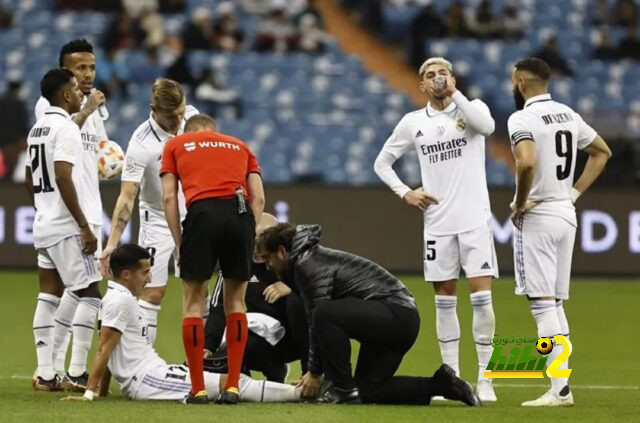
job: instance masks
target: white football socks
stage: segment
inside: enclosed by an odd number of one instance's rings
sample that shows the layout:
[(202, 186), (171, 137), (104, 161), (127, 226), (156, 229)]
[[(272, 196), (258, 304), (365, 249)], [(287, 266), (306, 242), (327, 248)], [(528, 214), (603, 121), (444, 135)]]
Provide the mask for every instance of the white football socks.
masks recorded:
[(254, 380), (241, 373), (239, 381), (240, 401), (251, 402), (295, 402), (300, 400), (300, 390), (294, 386), (286, 384), (262, 380)]
[(82, 375), (86, 370), (87, 359), (92, 340), (93, 335), (98, 312), (101, 302), (100, 298), (86, 297), (80, 299), (72, 324), (73, 337), (71, 358), (68, 372), (70, 376), (77, 377)]
[(64, 376), (65, 372), (65, 361), (72, 330), (72, 322), (74, 317), (80, 300), (78, 296), (69, 290), (65, 290), (55, 315), (53, 334), (54, 344), (54, 360), (53, 365), (55, 370), (59, 375)]
[[(552, 338), (556, 335), (561, 333), (561, 326), (558, 317), (555, 300), (532, 300), (530, 303), (531, 312), (536, 322), (538, 330), (538, 336)], [(563, 387), (567, 384), (567, 378), (551, 378), (551, 389), (553, 394), (558, 394)], [(563, 347), (555, 344), (553, 349), (547, 356), (547, 365), (555, 360), (559, 355)]]
[(456, 310), (457, 300), (457, 296), (435, 295), (436, 315), (436, 332), (442, 359), (443, 362), (453, 368), (458, 376), (460, 375), (459, 364), (459, 351), (460, 329), (459, 322)]
[(55, 372), (53, 366), (53, 337), (54, 319), (55, 313), (61, 299), (53, 294), (39, 293), (37, 297), (37, 302), (33, 320), (33, 332), (38, 364), (37, 375), (45, 380), (52, 380), (55, 376)]
[(157, 333), (157, 318), (158, 314), (161, 309), (161, 305), (156, 305), (139, 298), (138, 303), (146, 317), (147, 321), (148, 329), (148, 337), (150, 341), (152, 346), (155, 344)]
[(478, 380), (487, 380), (482, 377), (493, 352), (493, 348), (491, 341), (495, 333), (495, 317), (492, 305), (492, 294), (490, 290), (488, 291), (481, 291), (470, 294), (470, 299), (473, 310), (472, 330), (478, 359)]
[[(569, 326), (564, 309), (563, 304), (563, 300), (556, 299), (556, 310), (560, 326), (560, 334), (561, 334), (568, 338), (570, 337), (570, 333)], [(559, 392), (564, 386), (568, 384), (568, 378), (551, 378), (552, 387), (555, 392)], [(564, 363), (560, 365), (560, 369), (569, 369), (569, 359), (567, 358)], [(559, 354), (564, 348), (564, 346), (558, 345), (554, 346), (554, 351), (557, 347)]]

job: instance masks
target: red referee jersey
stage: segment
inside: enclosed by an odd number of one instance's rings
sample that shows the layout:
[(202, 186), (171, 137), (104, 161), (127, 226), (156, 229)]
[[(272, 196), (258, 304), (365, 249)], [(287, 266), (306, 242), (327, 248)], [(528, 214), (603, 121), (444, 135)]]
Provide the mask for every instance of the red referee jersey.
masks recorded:
[(244, 142), (236, 138), (220, 133), (212, 131), (199, 131), (182, 134), (171, 139), (165, 145), (162, 157), (162, 163), (160, 174), (171, 173), (177, 176), (181, 182), (185, 196), (187, 208), (195, 201), (208, 198), (221, 198), (234, 196), (238, 186), (242, 186), (245, 195), (248, 199), (247, 177), (249, 173), (262, 173), (256, 158)]

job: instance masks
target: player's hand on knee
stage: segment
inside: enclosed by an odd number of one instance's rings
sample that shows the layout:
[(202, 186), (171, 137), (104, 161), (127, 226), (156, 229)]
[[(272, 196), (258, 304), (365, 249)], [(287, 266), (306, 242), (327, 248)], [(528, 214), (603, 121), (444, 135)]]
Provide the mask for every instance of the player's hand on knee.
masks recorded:
[(83, 254), (92, 254), (96, 251), (97, 247), (97, 240), (90, 228), (87, 226), (80, 228), (80, 234), (83, 241)]
[(421, 187), (414, 190), (407, 192), (403, 198), (410, 205), (418, 208), (423, 211), (430, 205), (439, 203), (438, 199), (432, 195), (425, 192), (422, 187)]

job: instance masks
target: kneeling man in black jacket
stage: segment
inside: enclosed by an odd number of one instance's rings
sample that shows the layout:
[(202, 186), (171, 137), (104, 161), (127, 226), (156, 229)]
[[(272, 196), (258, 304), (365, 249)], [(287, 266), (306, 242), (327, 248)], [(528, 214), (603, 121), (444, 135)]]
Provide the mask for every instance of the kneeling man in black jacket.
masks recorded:
[[(480, 401), (469, 384), (456, 377), (452, 367), (443, 364), (432, 377), (394, 376), (404, 356), (414, 343), (419, 332), (420, 320), (414, 297), (400, 281), (383, 268), (370, 260), (345, 252), (319, 246), (321, 230), (319, 225), (297, 225), (285, 223), (268, 229), (257, 240), (257, 253), (263, 257), (268, 267), (299, 293), (303, 300), (308, 319), (310, 340), (307, 371), (300, 383), (303, 396), (315, 397), (320, 389), (323, 373), (328, 383), (324, 392), (319, 393), (318, 402), (339, 403), (429, 404), (432, 396), (439, 395), (474, 406), (480, 405)], [(361, 343), (355, 374), (352, 375), (350, 338)]]

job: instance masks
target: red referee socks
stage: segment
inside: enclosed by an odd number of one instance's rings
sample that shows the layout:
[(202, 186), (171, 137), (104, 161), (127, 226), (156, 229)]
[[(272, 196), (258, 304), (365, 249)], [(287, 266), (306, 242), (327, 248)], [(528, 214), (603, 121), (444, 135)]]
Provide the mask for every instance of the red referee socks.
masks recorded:
[(199, 317), (184, 317), (182, 323), (182, 338), (191, 380), (191, 394), (195, 395), (199, 392), (205, 390), (203, 362), (204, 344), (204, 334), (203, 319)]
[(231, 389), (238, 389), (239, 378), (242, 366), (243, 358), (248, 336), (248, 325), (245, 313), (232, 313), (227, 316), (226, 337), (228, 365), (228, 375), (225, 387), (225, 391)]

